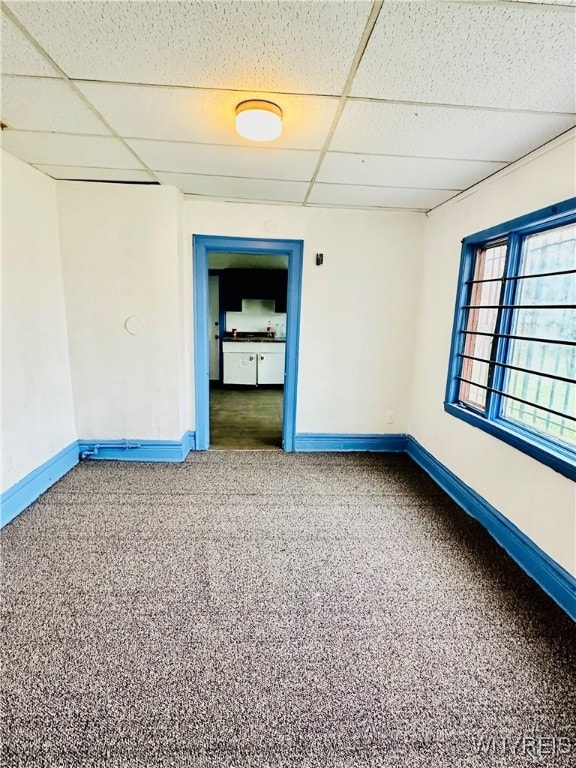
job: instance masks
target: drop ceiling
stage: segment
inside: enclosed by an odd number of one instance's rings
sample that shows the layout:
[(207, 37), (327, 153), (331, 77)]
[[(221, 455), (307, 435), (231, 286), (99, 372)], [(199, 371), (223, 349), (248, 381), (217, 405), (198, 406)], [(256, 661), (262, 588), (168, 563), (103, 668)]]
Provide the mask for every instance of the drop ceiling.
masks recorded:
[[(519, 1), (423, 0), (408, 2), (231, 0), (174, 2), (1, 2), (2, 147), (55, 179), (167, 184), (178, 187), (186, 196), (237, 201), (373, 209), (430, 210), (576, 125), (576, 0)], [(243, 139), (234, 130), (235, 106), (248, 98), (266, 98), (283, 108), (283, 135), (278, 141), (260, 144)]]

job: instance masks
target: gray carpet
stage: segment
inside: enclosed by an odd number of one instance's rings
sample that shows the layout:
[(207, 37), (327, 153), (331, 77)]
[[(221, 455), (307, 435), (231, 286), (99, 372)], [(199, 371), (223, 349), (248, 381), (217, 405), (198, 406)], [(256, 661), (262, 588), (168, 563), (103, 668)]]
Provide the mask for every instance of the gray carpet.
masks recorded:
[(569, 766), (576, 753), (574, 664), (576, 656), (572, 621), (508, 558), (479, 525), (465, 515), (407, 457), (370, 454), (284, 454), (280, 452), (222, 451), (193, 454), (181, 465), (86, 462), (75, 469), (2, 531), (3, 599), (3, 766), (74, 768), (85, 766), (232, 768), (450, 768), (454, 766)]

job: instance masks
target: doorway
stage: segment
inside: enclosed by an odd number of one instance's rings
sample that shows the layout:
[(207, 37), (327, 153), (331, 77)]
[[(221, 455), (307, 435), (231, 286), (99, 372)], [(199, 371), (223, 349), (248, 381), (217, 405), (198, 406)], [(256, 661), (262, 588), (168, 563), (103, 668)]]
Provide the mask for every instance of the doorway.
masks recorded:
[[(214, 345), (211, 341), (217, 321), (221, 329), (224, 318), (221, 311), (217, 320), (211, 314), (210, 291), (214, 296), (215, 284), (210, 282), (209, 272), (211, 258), (218, 254), (234, 254), (251, 258), (251, 263), (257, 264), (259, 256), (262, 261), (276, 258), (279, 266), (287, 261), (287, 277), (285, 331), (285, 360), (283, 392), (283, 402), (281, 424), (282, 448), (286, 451), (294, 451), (297, 385), (297, 373), (303, 250), (303, 242), (296, 240), (277, 240), (195, 235), (193, 239), (195, 373), (196, 449), (203, 450), (210, 446), (211, 423), (210, 414), (210, 380), (218, 366), (221, 375), (222, 355), (217, 362)], [(256, 425), (259, 419), (266, 421), (267, 417), (266, 410), (274, 409), (274, 397), (278, 398), (278, 392), (273, 385), (268, 394), (268, 402), (263, 398), (256, 404), (249, 402), (249, 398), (245, 397), (242, 406), (247, 408)], [(233, 402), (234, 386), (227, 392), (231, 419), (230, 428), (234, 428), (233, 419), (240, 401)]]
[(282, 422), (285, 363), (288, 256), (281, 254), (248, 254), (209, 252), (208, 257), (209, 274), (210, 420), (210, 447), (217, 449), (279, 449), (282, 445)]

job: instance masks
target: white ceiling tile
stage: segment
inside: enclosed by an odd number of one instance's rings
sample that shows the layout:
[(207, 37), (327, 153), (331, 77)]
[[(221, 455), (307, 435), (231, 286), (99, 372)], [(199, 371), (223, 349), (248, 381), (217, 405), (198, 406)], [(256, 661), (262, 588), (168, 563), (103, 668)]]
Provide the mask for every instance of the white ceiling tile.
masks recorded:
[(142, 169), (142, 165), (122, 142), (114, 138), (95, 136), (78, 136), (63, 134), (7, 130), (2, 133), (2, 148), (31, 164), (61, 165), (91, 167)]
[(6, 14), (0, 12), (1, 19), (0, 40), (1, 38), (0, 58), (2, 74), (28, 75), (37, 76), (57, 77), (58, 73), (45, 57), (35, 47)]
[(329, 152), (325, 156), (317, 178), (318, 182), (412, 188), (443, 189), (464, 189), (504, 167), (505, 163), (401, 157), (393, 157), (378, 155), (360, 155)]
[(201, 176), (192, 174), (172, 173), (157, 173), (158, 178), (165, 184), (175, 186), (181, 189), (184, 193), (212, 197), (236, 198), (265, 201), (302, 203), (309, 185), (305, 182), (298, 182), (252, 179), (230, 178), (214, 176)]
[(62, 79), (29, 77), (3, 76), (1, 86), (2, 97), (1, 102), (2, 120), (11, 128), (27, 130), (110, 135), (110, 131), (104, 124), (74, 91), (68, 83)]
[(410, 189), (379, 187), (369, 187), (350, 185), (340, 185), (315, 183), (309, 198), (309, 203), (314, 204), (348, 207), (371, 207), (400, 208), (428, 210), (440, 204), (456, 194), (456, 191), (421, 189)]
[(575, 30), (574, 13), (571, 8), (552, 6), (541, 7), (521, 3), (511, 4), (412, 2), (393, 2), (384, 4), (353, 84), (351, 95), (382, 99), (548, 111), (575, 112)]
[(254, 143), (238, 135), (235, 130), (235, 109), (240, 102), (254, 98), (262, 98), (275, 103), (282, 108), (283, 116), (282, 136), (274, 142), (266, 142), (261, 145), (282, 148), (321, 149), (328, 134), (338, 103), (337, 98), (237, 91), (146, 86), (85, 82), (77, 82), (77, 86), (120, 135), (138, 138), (241, 145), (254, 147)]
[(161, 171), (270, 179), (300, 181), (310, 181), (321, 153), (315, 151), (281, 150), (248, 147), (233, 147), (214, 145), (160, 142), (144, 140), (128, 140), (129, 144), (148, 167), (155, 171)]
[(155, 182), (156, 180), (152, 174), (146, 171), (140, 170), (99, 168), (89, 167), (74, 167), (51, 165), (35, 164), (35, 167), (55, 179), (62, 180), (86, 180), (120, 182)]
[[(162, 181), (195, 196), (302, 204), (338, 107), (338, 100), (372, 6), (371, 2), (329, 0), (325, 2), (202, 0), (169, 2), (7, 2), (10, 9), (75, 82), (84, 95)], [(430, 209), (574, 125), (574, 11), (553, 0), (538, 5), (527, 2), (447, 2), (431, 1), (384, 2), (375, 32), (367, 49), (347, 103), (311, 194), (310, 204), (366, 208)], [(9, 128), (2, 136), (4, 148), (56, 178), (135, 182), (155, 179), (122, 141), (109, 136), (105, 127), (50, 64), (2, 12), (3, 72), (24, 77), (5, 77), (2, 115)], [(283, 137), (272, 144), (253, 144), (234, 133), (234, 109), (240, 101), (258, 96), (278, 103), (284, 111)]]
[(348, 100), (330, 145), (331, 150), (380, 154), (484, 160), (513, 161), (569, 129), (576, 123), (576, 115), (566, 115), (457, 108)]
[(260, 2), (191, 2), (184, 0), (168, 2), (8, 2), (9, 7), (65, 72), (75, 79), (104, 80), (302, 93), (338, 94), (345, 82), (372, 6), (371, 2), (298, 2), (279, 0)]

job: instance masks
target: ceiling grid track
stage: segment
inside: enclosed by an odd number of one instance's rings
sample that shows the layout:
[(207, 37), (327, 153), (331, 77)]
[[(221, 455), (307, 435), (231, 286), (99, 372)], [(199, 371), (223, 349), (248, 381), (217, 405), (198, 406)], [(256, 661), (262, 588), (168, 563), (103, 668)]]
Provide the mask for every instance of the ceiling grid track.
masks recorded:
[(1, 3), (1, 9), (5, 14), (32, 45), (59, 75), (60, 79), (66, 82), (73, 91), (88, 108), (105, 126), (109, 130), (111, 135), (106, 138), (113, 138), (119, 141), (142, 166), (141, 170), (147, 171), (157, 184), (161, 184), (160, 180), (156, 174), (139, 156), (125, 140), (110, 124), (75, 85), (74, 81), (69, 78), (67, 74), (52, 58), (20, 22), (11, 10), (3, 3)]
[(337, 127), (357, 71), (363, 56), (373, 32), (383, 5), (385, 0), (381, 0), (378, 2), (374, 2), (363, 33), (351, 66), (345, 85), (341, 94), (338, 106), (324, 143), (317, 163), (308, 187), (302, 206), (306, 206), (323, 162), (325, 156)]
[[(2, 109), (3, 149), (53, 179), (158, 184), (174, 187), (189, 198), (291, 206), (366, 210), (431, 211), (495, 175), (576, 127), (574, 71), (576, 0), (435, 0), (407, 3), (385, 0), (207, 4), (177, 0), (170, 4), (70, 4), (0, 0), (2, 29)], [(283, 133), (277, 142), (248, 142), (235, 132), (233, 116), (239, 102), (258, 97), (282, 105)], [(482, 30), (482, 45), (474, 44)]]

